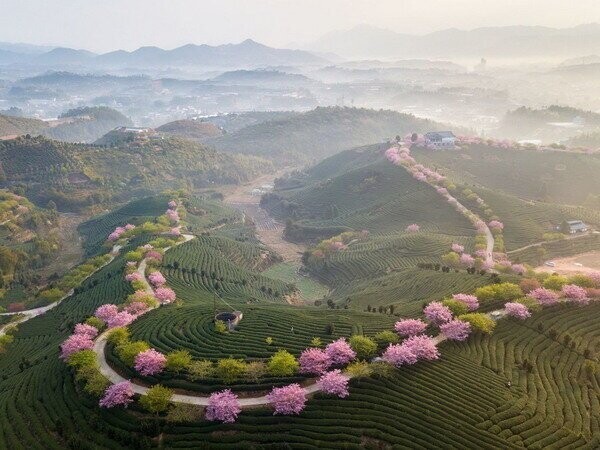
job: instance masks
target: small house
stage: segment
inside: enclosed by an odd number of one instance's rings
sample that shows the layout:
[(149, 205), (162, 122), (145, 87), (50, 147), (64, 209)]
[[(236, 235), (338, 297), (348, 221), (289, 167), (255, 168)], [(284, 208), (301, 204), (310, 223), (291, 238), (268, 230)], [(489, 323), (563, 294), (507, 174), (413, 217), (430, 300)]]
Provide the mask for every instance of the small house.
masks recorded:
[(455, 135), (450, 131), (441, 131), (437, 132), (430, 132), (426, 133), (424, 137), (426, 144), (435, 148), (454, 148), (457, 139)]
[(588, 225), (586, 225), (583, 221), (579, 220), (568, 220), (570, 221), (566, 221), (566, 226), (563, 232), (566, 232), (570, 234), (583, 233), (587, 232), (589, 229)]

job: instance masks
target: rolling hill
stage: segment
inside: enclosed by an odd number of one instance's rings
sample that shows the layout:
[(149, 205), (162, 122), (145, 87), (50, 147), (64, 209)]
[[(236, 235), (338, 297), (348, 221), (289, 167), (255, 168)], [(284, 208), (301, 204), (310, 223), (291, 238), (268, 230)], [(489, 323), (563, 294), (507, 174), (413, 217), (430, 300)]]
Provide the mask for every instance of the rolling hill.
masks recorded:
[(210, 144), (223, 151), (256, 155), (271, 159), (281, 164), (303, 163), (317, 161), (349, 148), (385, 141), (399, 134), (403, 135), (408, 132), (422, 132), (447, 128), (441, 124), (409, 115), (387, 110), (375, 110), (340, 107), (319, 107), (313, 110), (284, 119), (268, 121), (249, 126), (210, 141)]
[(156, 131), (163, 133), (170, 136), (177, 136), (181, 138), (196, 140), (201, 142), (214, 137), (223, 135), (223, 131), (217, 126), (209, 122), (198, 120), (183, 119), (167, 123), (156, 128)]
[(173, 138), (145, 139), (121, 142), (114, 146), (94, 146), (49, 140), (43, 137), (29, 138), (24, 137), (0, 142), (0, 160), (3, 184), (8, 187), (17, 184), (25, 186), (28, 196), (39, 204), (44, 205), (52, 199), (61, 210), (76, 210), (91, 206), (129, 199), (136, 196), (142, 196), (168, 189), (211, 186), (215, 183), (224, 184), (246, 181), (270, 167), (267, 161), (251, 156), (222, 154), (192, 141)]

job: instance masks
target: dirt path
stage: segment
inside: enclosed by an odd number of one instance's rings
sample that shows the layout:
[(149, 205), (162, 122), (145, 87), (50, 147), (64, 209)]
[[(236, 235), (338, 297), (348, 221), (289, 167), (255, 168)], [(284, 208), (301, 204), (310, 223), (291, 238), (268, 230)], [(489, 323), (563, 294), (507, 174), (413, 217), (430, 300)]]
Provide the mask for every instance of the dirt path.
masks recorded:
[[(538, 247), (546, 243), (555, 242), (553, 241), (539, 241), (541, 242), (536, 242), (516, 249), (508, 251), (507, 254), (509, 254), (524, 250), (530, 248), (534, 247)], [(600, 234), (600, 231), (590, 231), (592, 232), (583, 233), (575, 235), (567, 236), (560, 240), (572, 240), (577, 239), (591, 235)]]
[(268, 213), (259, 206), (260, 196), (253, 196), (251, 192), (253, 188), (258, 187), (264, 184), (272, 184), (276, 178), (281, 176), (291, 169), (285, 169), (273, 174), (262, 176), (248, 183), (232, 187), (224, 191), (224, 203), (242, 212), (246, 218), (250, 218), (256, 227), (256, 233), (259, 240), (279, 254), (287, 262), (300, 263), (301, 257), (306, 248), (305, 246), (289, 242), (284, 239), (283, 234), (285, 226), (268, 215)]
[(572, 275), (577, 273), (588, 274), (600, 271), (600, 251), (592, 251), (572, 256), (554, 259), (551, 260), (556, 264), (552, 267), (544, 265), (534, 268), (536, 272), (556, 273), (564, 275)]

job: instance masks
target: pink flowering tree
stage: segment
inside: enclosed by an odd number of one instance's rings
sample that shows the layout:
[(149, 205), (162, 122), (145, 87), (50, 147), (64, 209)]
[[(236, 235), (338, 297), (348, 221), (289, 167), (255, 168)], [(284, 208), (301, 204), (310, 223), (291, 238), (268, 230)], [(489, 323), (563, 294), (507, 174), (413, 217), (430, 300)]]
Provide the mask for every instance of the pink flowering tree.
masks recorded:
[(120, 312), (109, 318), (106, 322), (108, 328), (111, 328), (127, 326), (135, 320), (135, 317), (125, 310)]
[(168, 204), (168, 208), (174, 210), (176, 209), (178, 205), (176, 201), (174, 200), (170, 200)]
[(300, 372), (306, 374), (316, 374), (318, 375), (324, 373), (328, 369), (331, 364), (330, 359), (325, 350), (314, 348), (306, 348), (301, 354), (298, 360), (300, 367)]
[(470, 323), (462, 320), (455, 319), (441, 325), (440, 326), (440, 331), (445, 335), (447, 339), (451, 340), (462, 341), (466, 340), (469, 336), (471, 332), (471, 327)]
[(74, 330), (74, 334), (81, 335), (88, 337), (90, 339), (94, 339), (98, 334), (98, 329), (95, 327), (91, 325), (83, 323), (78, 323), (77, 325), (76, 323)]
[(159, 302), (163, 304), (167, 304), (171, 303), (176, 300), (176, 295), (174, 291), (170, 288), (166, 287), (158, 287), (154, 292), (154, 294), (156, 298)]
[(231, 390), (227, 389), (222, 391), (211, 394), (208, 400), (208, 404), (206, 408), (205, 415), (206, 420), (211, 421), (217, 421), (225, 423), (234, 423), (241, 411), (238, 398)]
[(324, 374), (318, 379), (317, 384), (322, 392), (333, 395), (343, 398), (349, 396), (348, 385), (348, 377), (344, 376), (339, 369), (334, 370)]
[(527, 297), (534, 299), (541, 305), (544, 306), (554, 305), (558, 302), (559, 296), (555, 291), (545, 288), (541, 287), (530, 291), (527, 295)]
[(588, 274), (588, 277), (593, 281), (596, 288), (600, 288), (600, 271), (595, 271)]
[(166, 282), (166, 280), (160, 271), (156, 271), (149, 274), (148, 277), (149, 282), (155, 287), (159, 287), (164, 285)]
[(290, 415), (295, 414), (299, 414), (304, 408), (307, 400), (305, 390), (298, 384), (294, 383), (286, 386), (273, 388), (271, 392), (266, 396), (269, 403), (274, 409), (274, 414)]
[(145, 257), (146, 259), (151, 260), (158, 262), (162, 261), (163, 255), (159, 252), (155, 250), (150, 250), (146, 252)]
[(96, 317), (106, 322), (112, 317), (118, 313), (118, 307), (113, 304), (105, 304), (97, 308), (94, 314)]
[(504, 305), (505, 312), (508, 316), (523, 320), (528, 318), (532, 315), (528, 308), (524, 305), (520, 303), (514, 302), (509, 302)]
[(112, 408), (116, 406), (122, 406), (127, 407), (133, 400), (134, 393), (132, 384), (128, 381), (122, 381), (124, 382), (117, 383), (110, 386), (106, 389), (104, 395), (99, 402), (99, 406), (105, 408)]
[(180, 217), (177, 211), (172, 209), (168, 209), (166, 212), (166, 214), (169, 219), (172, 223), (176, 223), (179, 222), (180, 218)]
[(394, 326), (395, 330), (400, 336), (407, 337), (415, 335), (421, 334), (427, 329), (427, 324), (423, 321), (419, 319), (402, 319), (404, 320), (397, 321)]
[(461, 293), (457, 294), (454, 294), (452, 297), (453, 299), (462, 303), (471, 311), (477, 310), (479, 308), (479, 304), (477, 296)]
[(125, 311), (126, 311), (133, 316), (138, 316), (144, 313), (148, 310), (148, 306), (145, 303), (141, 302), (134, 301), (129, 304), (125, 307)]
[(135, 271), (126, 275), (125, 278), (126, 281), (131, 283), (132, 282), (140, 281), (144, 278), (143, 277), (139, 272)]
[(90, 337), (84, 334), (73, 334), (66, 339), (60, 346), (61, 351), (60, 354), (60, 358), (64, 360), (68, 359), (71, 355), (82, 350), (87, 350), (92, 349), (94, 344)]
[(127, 223), (129, 224), (126, 224), (124, 228), (125, 228), (126, 231), (129, 231), (135, 229), (136, 227), (135, 225), (131, 224)]
[(412, 224), (407, 226), (405, 231), (410, 233), (414, 233), (419, 232), (420, 228), (421, 227), (417, 224)]
[(568, 301), (577, 302), (575, 303), (585, 304), (589, 303), (589, 298), (588, 298), (586, 289), (583, 288), (574, 284), (571, 284), (562, 286), (562, 293)]
[(457, 253), (463, 253), (464, 251), (464, 246), (461, 245), (457, 243), (453, 243), (451, 247), (452, 251), (456, 252)]
[(430, 321), (437, 325), (447, 322), (452, 320), (452, 314), (451, 310), (440, 302), (431, 302), (425, 307), (423, 311), (426, 318)]
[(470, 268), (474, 266), (475, 262), (475, 261), (474, 257), (469, 254), (465, 253), (464, 253), (460, 255), (460, 260), (459, 260), (461, 265), (466, 268)]
[(418, 336), (413, 336), (409, 338), (402, 344), (408, 347), (416, 356), (420, 360), (434, 360), (438, 359), (440, 355), (436, 345), (433, 339), (429, 336), (423, 335)]
[(148, 349), (136, 355), (134, 366), (136, 371), (143, 375), (153, 375), (161, 372), (164, 370), (166, 363), (166, 356), (163, 354), (153, 349)]
[(381, 357), (384, 361), (397, 367), (404, 365), (410, 365), (415, 364), (418, 360), (417, 355), (413, 352), (411, 348), (404, 344), (390, 344)]
[(181, 229), (178, 227), (172, 227), (169, 234), (172, 236), (181, 236)]
[(341, 365), (346, 364), (356, 358), (356, 354), (348, 343), (344, 338), (341, 338), (327, 345), (325, 350), (326, 354), (329, 358), (332, 365)]
[(526, 271), (526, 267), (522, 264), (512, 264), (511, 266), (511, 270), (515, 273), (519, 275), (523, 275)]
[(488, 227), (492, 230), (499, 231), (503, 230), (504, 226), (505, 225), (501, 222), (497, 220), (493, 220), (488, 223)]

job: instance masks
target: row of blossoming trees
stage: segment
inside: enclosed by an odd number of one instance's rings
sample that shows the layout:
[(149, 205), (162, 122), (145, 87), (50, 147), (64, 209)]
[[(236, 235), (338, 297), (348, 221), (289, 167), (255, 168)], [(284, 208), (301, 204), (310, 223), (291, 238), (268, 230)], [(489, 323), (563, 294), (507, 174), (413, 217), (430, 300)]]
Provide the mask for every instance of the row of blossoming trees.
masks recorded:
[[(131, 224), (116, 228), (108, 237), (108, 242), (124, 244), (129, 239), (142, 233), (160, 233), (159, 237), (125, 255), (126, 263), (125, 278), (132, 286), (134, 291), (120, 307), (114, 304), (105, 304), (97, 308), (94, 315), (82, 323), (76, 325), (73, 333), (61, 345), (60, 358), (64, 360), (77, 371), (77, 378), (83, 381), (86, 392), (97, 395), (114, 387), (107, 387), (110, 383), (100, 372), (93, 349), (94, 339), (105, 329), (116, 331), (112, 339), (122, 338), (125, 327), (150, 310), (160, 305), (172, 303), (176, 298), (175, 292), (167, 286), (165, 278), (157, 269), (162, 260), (165, 250), (181, 241), (180, 222), (176, 201), (171, 201), (165, 214), (157, 219), (156, 223), (148, 222), (139, 227)], [(132, 357), (138, 357), (140, 370), (151, 365), (152, 354), (140, 350)], [(146, 263), (147, 281), (146, 274), (140, 273), (138, 266), (143, 259)]]
[[(410, 147), (423, 142), (419, 135), (415, 141), (414, 135), (407, 135), (402, 144), (388, 148), (385, 153), (386, 158), (392, 163), (403, 167), (410, 172), (415, 179), (433, 186), (439, 194), (461, 214), (471, 222), (477, 230), (475, 255), (471, 255), (464, 252), (464, 248), (458, 244), (453, 245), (452, 251), (444, 256), (444, 263), (453, 268), (459, 268), (483, 270), (495, 269), (502, 272), (513, 272), (522, 275), (526, 269), (523, 265), (511, 263), (504, 251), (504, 239), (503, 235), (504, 225), (485, 201), (468, 188), (459, 192), (456, 186), (436, 171), (417, 163), (410, 153)], [(457, 194), (479, 210), (482, 215), (486, 217), (487, 223), (478, 215), (457, 200)], [(488, 230), (494, 235), (494, 251), (491, 257), (487, 253), (487, 241), (486, 234)], [(406, 228), (406, 232), (418, 232), (421, 227), (417, 224), (411, 224)]]
[[(296, 358), (283, 349), (276, 352), (267, 363), (267, 373), (278, 376), (290, 376), (296, 373), (317, 377), (318, 388), (326, 394), (341, 397), (349, 396), (348, 383), (351, 376), (369, 376), (381, 365), (400, 367), (438, 359), (440, 354), (437, 344), (444, 339), (463, 341), (473, 332), (492, 333), (496, 321), (488, 314), (477, 312), (481, 304), (504, 304), (499, 313), (524, 320), (536, 309), (560, 302), (582, 304), (600, 296), (600, 274), (567, 278), (556, 275), (522, 279), (521, 286), (510, 283), (494, 284), (477, 289), (473, 294), (455, 294), (450, 298), (428, 304), (423, 311), (423, 319), (401, 319), (395, 325), (395, 332), (383, 332), (387, 345), (379, 358), (372, 359), (377, 355), (378, 343), (370, 337), (357, 335), (346, 341), (343, 337), (323, 347), (317, 339)], [(166, 369), (178, 371), (194, 364), (186, 351), (175, 351), (165, 356), (142, 341), (131, 342), (126, 325), (159, 303), (168, 303), (174, 300), (174, 295), (164, 298), (157, 292), (164, 287), (165, 279), (153, 266), (153, 260), (159, 261), (162, 255), (159, 249), (175, 244), (165, 238), (158, 238), (153, 244), (136, 249), (149, 264), (146, 276), (139, 274), (136, 261), (128, 261), (126, 277), (137, 290), (120, 309), (115, 305), (103, 305), (84, 323), (76, 325), (74, 334), (63, 343), (60, 356), (77, 370), (77, 377), (85, 381), (85, 390), (101, 397), (99, 405), (107, 408), (130, 405), (134, 396), (133, 385), (128, 381), (109, 386), (97, 369), (97, 361), (92, 350), (93, 340), (105, 326), (112, 329), (107, 339), (116, 346), (119, 357), (143, 376), (156, 374)], [(275, 414), (299, 414), (304, 408), (307, 401), (307, 391), (296, 383), (273, 388), (263, 401), (271, 406)], [(240, 400), (235, 393), (228, 389), (211, 394), (206, 401), (205, 418), (212, 421), (234, 422), (241, 411)], [(173, 392), (156, 384), (140, 398), (140, 403), (151, 412), (161, 412), (168, 408)], [(223, 366), (224, 382), (233, 380), (253, 363), (242, 365), (240, 361), (230, 358), (218, 362), (217, 367)], [(464, 250), (455, 245), (452, 250), (461, 254)]]

